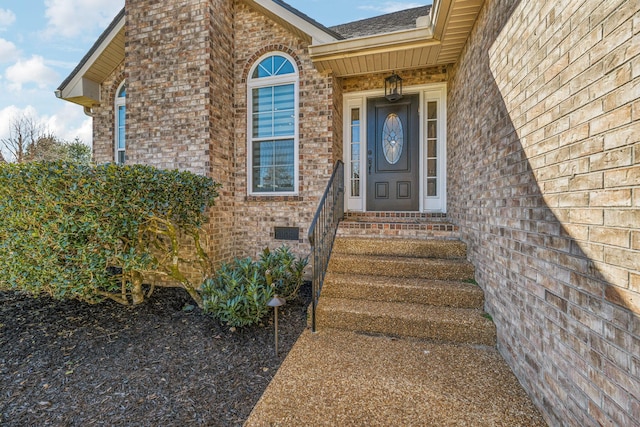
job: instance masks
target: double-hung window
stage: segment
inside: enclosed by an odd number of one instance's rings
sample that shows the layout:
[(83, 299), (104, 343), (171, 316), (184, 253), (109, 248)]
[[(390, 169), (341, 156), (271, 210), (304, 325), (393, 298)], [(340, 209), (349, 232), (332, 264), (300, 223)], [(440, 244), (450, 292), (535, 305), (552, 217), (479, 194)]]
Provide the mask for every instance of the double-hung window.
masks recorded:
[(298, 187), (298, 75), (295, 63), (288, 55), (281, 53), (271, 53), (258, 60), (249, 74), (248, 87), (248, 185), (250, 194), (296, 194)]
[(114, 155), (116, 164), (124, 164), (126, 159), (125, 150), (126, 146), (125, 137), (126, 111), (126, 86), (124, 80), (116, 92), (115, 104), (115, 132), (114, 145), (115, 151)]

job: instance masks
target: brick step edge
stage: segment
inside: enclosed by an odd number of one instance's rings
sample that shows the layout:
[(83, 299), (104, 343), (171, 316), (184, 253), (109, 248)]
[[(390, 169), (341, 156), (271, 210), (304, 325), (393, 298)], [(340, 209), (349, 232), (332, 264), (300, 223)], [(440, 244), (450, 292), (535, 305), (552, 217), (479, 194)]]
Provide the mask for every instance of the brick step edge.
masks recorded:
[(447, 222), (448, 220), (447, 214), (437, 213), (400, 212), (346, 212), (344, 216), (345, 221), (378, 222), (395, 222), (412, 221), (425, 222), (429, 221), (434, 222)]

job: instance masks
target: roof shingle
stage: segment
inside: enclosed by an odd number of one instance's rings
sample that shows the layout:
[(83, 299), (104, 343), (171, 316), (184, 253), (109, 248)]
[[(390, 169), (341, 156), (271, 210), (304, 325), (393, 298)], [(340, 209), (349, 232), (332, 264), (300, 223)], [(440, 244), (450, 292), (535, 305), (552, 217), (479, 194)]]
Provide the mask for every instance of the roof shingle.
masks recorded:
[(328, 28), (341, 35), (346, 39), (386, 33), (407, 29), (416, 28), (416, 21), (418, 17), (430, 15), (431, 5), (427, 5), (366, 19), (330, 27)]

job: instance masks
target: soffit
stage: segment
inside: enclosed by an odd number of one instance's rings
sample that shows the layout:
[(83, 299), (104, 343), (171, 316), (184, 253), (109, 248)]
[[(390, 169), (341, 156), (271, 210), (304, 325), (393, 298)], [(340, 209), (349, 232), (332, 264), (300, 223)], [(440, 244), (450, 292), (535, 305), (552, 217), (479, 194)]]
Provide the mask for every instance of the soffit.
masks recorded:
[(87, 70), (84, 76), (94, 81), (103, 83), (106, 79), (124, 59), (125, 45), (125, 33), (124, 28), (122, 28), (96, 59), (94, 63)]
[(100, 103), (98, 86), (106, 80), (124, 59), (125, 45), (125, 31), (124, 27), (125, 21), (124, 12), (119, 17), (101, 37), (82, 60), (78, 66), (56, 91), (56, 96), (66, 100), (89, 108)]
[[(458, 59), (485, 1), (486, 0), (452, 0), (447, 16), (442, 19), (443, 23), (438, 22), (434, 32), (441, 41), (442, 46), (435, 65), (442, 65), (451, 63), (455, 63)], [(444, 28), (439, 34), (439, 24)]]
[(408, 69), (450, 64), (457, 61), (485, 0), (435, 0), (426, 27), (337, 41), (309, 46), (311, 57), (318, 70), (330, 72), (342, 77), (381, 72), (398, 71)]

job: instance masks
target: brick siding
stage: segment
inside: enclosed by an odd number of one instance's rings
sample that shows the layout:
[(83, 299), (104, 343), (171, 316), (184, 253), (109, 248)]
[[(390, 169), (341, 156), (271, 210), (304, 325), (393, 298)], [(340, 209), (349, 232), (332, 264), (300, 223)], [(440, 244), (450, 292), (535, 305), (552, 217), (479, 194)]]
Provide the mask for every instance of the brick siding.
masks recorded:
[(452, 71), (449, 97), (448, 158), (450, 217), (459, 225), (487, 299), (487, 307), (498, 327), (499, 349), (552, 425), (591, 426), (604, 425), (639, 426), (640, 396), (640, 254), (638, 242), (640, 214), (640, 2), (585, 0), (561, 2), (548, 0), (533, 2), (501, 0), (487, 0), (459, 62)]
[[(234, 59), (235, 69), (235, 145), (234, 150), (235, 192), (235, 227), (233, 231), (239, 256), (255, 256), (266, 247), (277, 247), (285, 243), (300, 255), (307, 256), (310, 248), (306, 235), (320, 198), (331, 174), (336, 154), (335, 134), (333, 130), (335, 119), (333, 79), (316, 71), (308, 55), (308, 42), (300, 39), (281, 26), (242, 2), (236, 2)], [(299, 187), (297, 196), (289, 197), (247, 196), (247, 73), (259, 58), (264, 54), (278, 51), (286, 53), (295, 58), (299, 73)], [(275, 226), (295, 227), (300, 230), (300, 241), (276, 241), (273, 235)]]
[(102, 103), (92, 108), (93, 122), (93, 158), (95, 162), (99, 164), (113, 162), (115, 157), (114, 137), (115, 127), (115, 108), (114, 104), (117, 90), (120, 85), (125, 78), (124, 71), (124, 61), (112, 73), (106, 81), (102, 83), (100, 96)]

